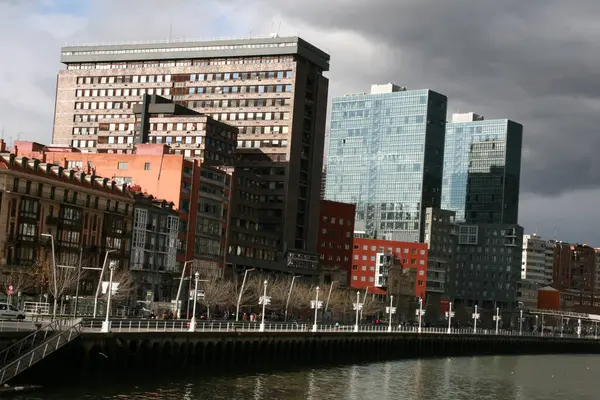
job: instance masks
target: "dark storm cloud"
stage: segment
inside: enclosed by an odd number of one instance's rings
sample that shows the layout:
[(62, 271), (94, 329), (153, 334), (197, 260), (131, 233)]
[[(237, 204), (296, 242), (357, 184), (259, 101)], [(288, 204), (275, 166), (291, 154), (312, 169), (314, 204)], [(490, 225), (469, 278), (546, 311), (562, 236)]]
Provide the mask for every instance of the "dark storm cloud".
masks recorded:
[[(398, 83), (412, 88), (429, 87), (449, 96), (451, 110), (471, 104), (471, 110), (482, 113), (488, 118), (511, 118), (525, 125), (524, 152), (521, 188), (523, 192), (553, 195), (569, 190), (600, 187), (600, 173), (596, 159), (600, 141), (598, 126), (600, 106), (600, 40), (600, 7), (597, 1), (580, 0), (573, 2), (546, 0), (469, 0), (457, 1), (433, 0), (318, 1), (303, 1), (300, 8), (296, 2), (278, 2), (283, 13), (322, 29), (354, 32), (375, 42), (385, 43), (390, 50), (388, 72)], [(336, 53), (332, 50), (332, 65), (336, 62)]]

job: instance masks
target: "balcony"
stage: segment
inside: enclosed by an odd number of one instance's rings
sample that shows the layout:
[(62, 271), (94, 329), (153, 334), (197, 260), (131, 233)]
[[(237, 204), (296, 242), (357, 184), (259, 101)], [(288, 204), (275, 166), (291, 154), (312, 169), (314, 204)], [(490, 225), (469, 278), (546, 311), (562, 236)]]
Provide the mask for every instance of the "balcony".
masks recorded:
[(47, 216), (45, 220), (45, 224), (50, 226), (54, 226), (58, 225), (58, 217), (52, 216)]

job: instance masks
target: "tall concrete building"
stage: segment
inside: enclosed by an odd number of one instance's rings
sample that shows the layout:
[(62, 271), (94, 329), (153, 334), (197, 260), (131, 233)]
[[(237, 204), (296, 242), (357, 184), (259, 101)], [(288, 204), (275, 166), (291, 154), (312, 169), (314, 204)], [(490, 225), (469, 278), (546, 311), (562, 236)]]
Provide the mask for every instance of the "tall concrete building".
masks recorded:
[[(133, 106), (142, 102), (142, 96), (155, 94), (239, 128), (236, 168), (244, 178), (254, 176), (266, 183), (257, 186), (252, 194), (261, 205), (260, 214), (238, 219), (238, 223), (247, 230), (241, 240), (246, 244), (227, 247), (228, 262), (238, 265), (249, 265), (270, 268), (274, 261), (284, 262), (291, 268), (312, 254), (316, 263), (320, 189), (328, 89), (328, 80), (322, 74), (329, 69), (329, 55), (297, 37), (200, 42), (181, 42), (63, 47), (61, 58), (67, 69), (59, 71), (53, 143), (74, 145), (87, 152), (132, 153), (135, 143), (143, 142), (143, 137), (132, 113)], [(154, 143), (174, 143), (171, 152), (193, 158), (198, 156), (196, 127), (187, 123), (156, 122)], [(273, 261), (271, 251), (264, 251), (260, 238), (255, 238), (253, 231), (267, 232), (274, 236), (278, 255)], [(233, 204), (233, 208), (246, 206)]]
[(523, 249), (522, 258), (521, 279), (532, 281), (542, 286), (549, 285), (552, 281), (552, 276), (554, 257), (554, 241), (548, 241), (535, 234), (523, 236)]
[(355, 227), (356, 231), (363, 231), (367, 237), (398, 241), (414, 242), (423, 240), (424, 232), (425, 208), (440, 206), (445, 127), (447, 100), (445, 96), (430, 90), (407, 90), (392, 84), (372, 86), (371, 92), (334, 98), (331, 120), (325, 198), (329, 200), (357, 204)]
[(518, 224), (518, 210), (523, 126), (508, 119), (494, 120), (485, 120), (483, 116), (471, 113), (453, 115), (452, 122), (446, 125), (442, 195), (441, 208), (456, 211), (457, 221), (475, 224)]

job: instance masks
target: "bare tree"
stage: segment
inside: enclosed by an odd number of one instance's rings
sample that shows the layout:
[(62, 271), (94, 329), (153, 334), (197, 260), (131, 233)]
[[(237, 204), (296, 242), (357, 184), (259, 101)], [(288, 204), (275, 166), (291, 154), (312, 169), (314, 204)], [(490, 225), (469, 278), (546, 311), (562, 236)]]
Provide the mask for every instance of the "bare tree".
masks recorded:
[(9, 287), (13, 287), (13, 294), (17, 294), (21, 292), (26, 292), (35, 289), (39, 284), (40, 278), (38, 269), (31, 267), (5, 267), (0, 270), (0, 289), (9, 297)]
[(201, 303), (205, 305), (207, 309), (207, 318), (210, 319), (210, 308), (215, 305), (227, 303), (229, 299), (231, 299), (234, 285), (231, 281), (218, 277), (215, 275), (211, 275), (199, 283), (199, 291), (204, 290), (204, 296), (200, 299)]
[(360, 298), (363, 303), (363, 313), (362, 311), (363, 316), (371, 316), (376, 314), (383, 309), (383, 305), (380, 301), (376, 299), (374, 295), (370, 294), (367, 294), (366, 298)]
[(350, 289), (348, 290), (334, 290), (332, 293), (330, 303), (330, 307), (333, 313), (338, 313), (342, 315), (345, 320), (348, 316), (352, 316), (354, 312), (354, 303), (356, 303), (356, 291)]
[[(131, 298), (133, 294), (135, 294), (137, 287), (134, 277), (131, 272), (127, 269), (123, 268), (118, 268), (113, 271), (112, 283), (118, 283), (117, 291), (111, 295), (111, 300), (127, 300)], [(104, 279), (109, 279), (110, 271), (105, 271)], [(107, 298), (108, 292), (107, 288), (107, 292), (103, 297)]]
[[(37, 267), (42, 284), (46, 286), (50, 294), (57, 299), (61, 299), (63, 295), (74, 293), (78, 278), (78, 268), (72, 268), (56, 267), (56, 272), (51, 259), (44, 257), (40, 257), (37, 263)], [(85, 271), (81, 271), (81, 279), (83, 279), (85, 275)], [(55, 273), (56, 275), (56, 286), (55, 283)]]

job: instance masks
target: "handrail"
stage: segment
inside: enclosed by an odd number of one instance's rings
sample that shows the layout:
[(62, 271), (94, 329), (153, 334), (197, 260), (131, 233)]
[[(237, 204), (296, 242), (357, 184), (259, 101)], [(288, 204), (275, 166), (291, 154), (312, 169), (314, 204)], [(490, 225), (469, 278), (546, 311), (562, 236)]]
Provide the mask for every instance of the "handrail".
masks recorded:
[[(82, 321), (80, 318), (66, 330), (58, 331), (58, 334), (52, 336), (48, 339), (43, 341), (12, 361), (0, 368), (1, 373), (0, 378), (0, 386), (31, 366), (76, 338), (82, 333)], [(61, 342), (62, 337), (66, 339)], [(43, 348), (43, 353), (39, 353)]]
[[(6, 348), (0, 351), (0, 365), (3, 365), (10, 360), (9, 355), (16, 355), (20, 354), (21, 350), (23, 349), (23, 345), (31, 339), (31, 342), (34, 343), (40, 332), (44, 332), (43, 338), (45, 340), (51, 330), (51, 332), (57, 331), (60, 327), (60, 324), (58, 320), (56, 320), (40, 328)], [(18, 349), (15, 353), (15, 350), (18, 346)]]

